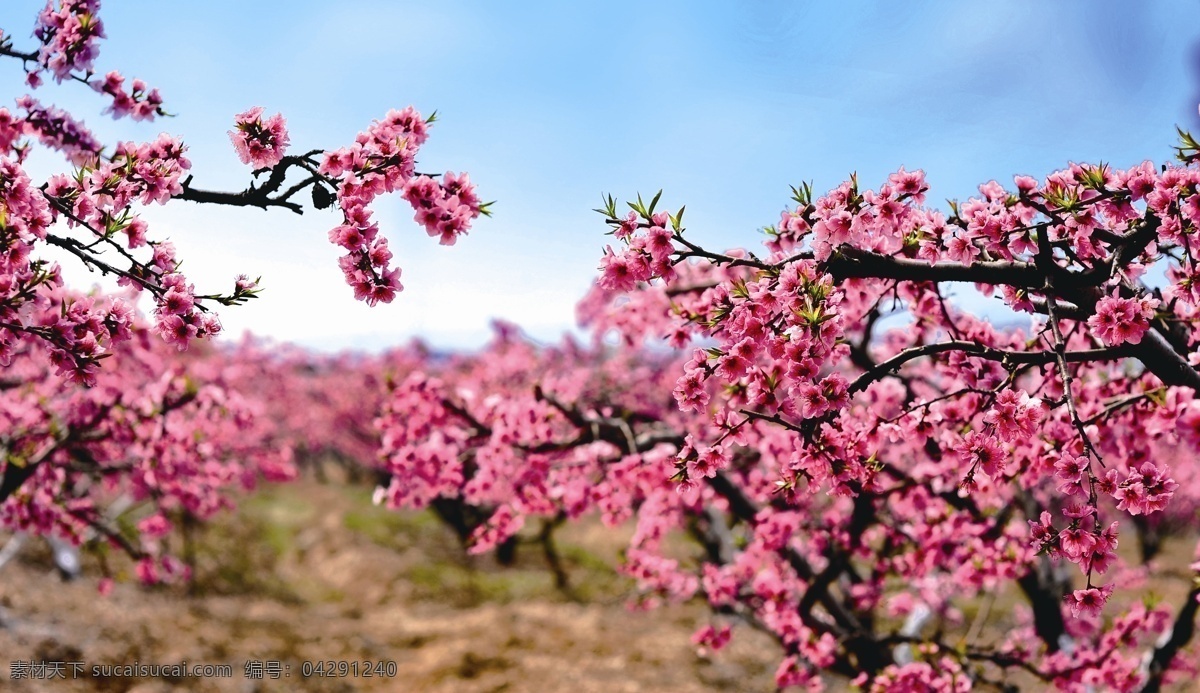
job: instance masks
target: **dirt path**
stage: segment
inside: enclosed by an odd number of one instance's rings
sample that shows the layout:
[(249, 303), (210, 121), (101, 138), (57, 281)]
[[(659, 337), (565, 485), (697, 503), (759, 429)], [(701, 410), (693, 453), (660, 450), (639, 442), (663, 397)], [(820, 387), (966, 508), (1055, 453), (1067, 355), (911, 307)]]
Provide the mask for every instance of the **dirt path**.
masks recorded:
[[(84, 579), (63, 583), (37, 541), (0, 574), (0, 679), (8, 679), (14, 660), (85, 662), (79, 679), (4, 681), (12, 691), (415, 691), (571, 693), (637, 691), (770, 690), (776, 651), (768, 639), (749, 632), (713, 661), (698, 657), (687, 639), (708, 615), (700, 605), (677, 606), (646, 613), (628, 611), (623, 598), (630, 586), (610, 571), (621, 539), (600, 527), (564, 528), (559, 544), (581, 598), (573, 602), (557, 591), (536, 547), (522, 547), (516, 566), (504, 568), (487, 559), (465, 561), (453, 535), (427, 515), (401, 515), (370, 507), (366, 491), (305, 483), (276, 488), (248, 500), (237, 513), (221, 517), (198, 538), (196, 594), (177, 588), (146, 590), (122, 574), (108, 598), (97, 594), (98, 562), (88, 557)], [(93, 665), (183, 663), (231, 665), (231, 679), (91, 676)], [(395, 662), (396, 677), (301, 677), (304, 662)], [(290, 668), (279, 679), (245, 677), (246, 661), (273, 661)]]

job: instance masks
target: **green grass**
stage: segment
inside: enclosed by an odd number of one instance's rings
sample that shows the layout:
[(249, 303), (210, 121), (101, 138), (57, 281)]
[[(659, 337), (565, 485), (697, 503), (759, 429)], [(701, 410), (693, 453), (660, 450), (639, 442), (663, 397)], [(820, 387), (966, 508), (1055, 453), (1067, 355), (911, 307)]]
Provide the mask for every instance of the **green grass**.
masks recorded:
[[(437, 518), (428, 512), (396, 511), (372, 505), (369, 496), (361, 499), (355, 498), (354, 509), (347, 511), (343, 518), (343, 524), (346, 529), (358, 534), (383, 547), (401, 550), (421, 545), (435, 545), (449, 541), (456, 541), (452, 533), (438, 522)], [(362, 495), (355, 492), (349, 495)]]
[[(455, 534), (430, 511), (396, 511), (371, 504), (371, 489), (355, 486), (324, 486), (322, 496), (300, 485), (265, 486), (241, 500), (233, 514), (222, 514), (197, 527), (193, 547), (196, 559), (193, 593), (216, 595), (260, 594), (289, 603), (312, 601), (340, 603), (349, 597), (314, 576), (296, 575), (295, 562), (303, 563), (312, 542), (343, 542), (356, 537), (404, 556), (392, 580), (409, 584), (415, 598), (467, 608), (486, 603), (510, 603), (533, 599), (597, 601), (619, 601), (630, 593), (631, 581), (617, 573), (614, 547), (589, 545), (597, 537), (564, 525), (555, 534), (555, 546), (570, 584), (567, 590), (558, 590), (537, 535), (541, 522), (532, 519), (519, 539), (515, 563), (509, 566), (500, 565), (492, 554), (468, 556)], [(337, 515), (341, 527), (317, 526), (328, 519), (331, 510)], [(285, 577), (281, 565), (289, 568)]]
[(200, 526), (195, 534), (193, 549), (196, 560), (194, 581), (191, 587), (195, 594), (265, 594), (292, 604), (301, 600), (294, 588), (277, 575), (277, 567), (282, 557), (295, 550), (295, 540), (298, 533), (313, 516), (315, 510), (302, 499), (280, 487), (266, 487), (256, 494), (243, 499), (233, 515), (221, 515)]

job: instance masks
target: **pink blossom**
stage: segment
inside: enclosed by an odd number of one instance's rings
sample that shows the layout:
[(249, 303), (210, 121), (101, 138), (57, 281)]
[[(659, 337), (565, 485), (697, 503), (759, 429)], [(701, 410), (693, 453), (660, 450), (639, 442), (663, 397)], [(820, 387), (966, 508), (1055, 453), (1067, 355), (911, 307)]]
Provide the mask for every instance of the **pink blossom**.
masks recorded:
[(262, 116), (264, 109), (260, 107), (254, 107), (235, 116), (235, 129), (228, 132), (229, 136), (242, 163), (248, 164), (257, 169), (274, 167), (281, 162), (290, 141), (284, 118), (277, 113), (265, 119)]
[(994, 427), (997, 437), (1006, 442), (1012, 442), (1033, 436), (1042, 417), (1041, 400), (1030, 397), (1027, 392), (1021, 391), (1019, 395), (1013, 390), (1004, 390), (996, 398), (994, 406), (984, 415), (984, 423)]
[(1097, 588), (1093, 588), (1074, 590), (1066, 599), (1074, 616), (1078, 617), (1082, 614), (1093, 616), (1098, 616), (1111, 595), (1114, 587), (1110, 584)]
[(994, 437), (974, 430), (967, 433), (958, 450), (959, 459), (971, 470), (981, 468), (983, 472), (994, 478), (998, 478), (1004, 474), (1007, 461), (1007, 456), (999, 445), (999, 441)]
[(1088, 319), (1088, 324), (1107, 346), (1114, 346), (1126, 343), (1138, 344), (1149, 327), (1149, 321), (1153, 316), (1159, 301), (1151, 298), (1134, 299), (1106, 296), (1097, 303), (1095, 314)]

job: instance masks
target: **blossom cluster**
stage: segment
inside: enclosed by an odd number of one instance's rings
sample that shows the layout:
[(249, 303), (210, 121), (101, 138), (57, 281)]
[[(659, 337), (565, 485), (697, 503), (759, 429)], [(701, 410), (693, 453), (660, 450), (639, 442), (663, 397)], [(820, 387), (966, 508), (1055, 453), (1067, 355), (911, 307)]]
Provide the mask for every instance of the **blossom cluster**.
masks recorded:
[(278, 113), (263, 119), (263, 107), (255, 107), (235, 116), (235, 129), (228, 133), (240, 160), (258, 169), (274, 167), (280, 163), (290, 142), (285, 119)]
[[(1121, 532), (1136, 529), (1145, 561), (1154, 555), (1154, 528), (1188, 520), (1195, 507), (1189, 460), (1200, 450), (1194, 392), (1200, 383), (1193, 248), (1200, 247), (1200, 173), (1189, 158), (1183, 166), (1139, 165), (1127, 170), (1074, 164), (1043, 179), (1017, 175), (1012, 191), (993, 181), (979, 187), (980, 195), (941, 212), (922, 205), (928, 188), (923, 172), (900, 170), (877, 190), (862, 190), (854, 177), (817, 198), (808, 185), (794, 190), (796, 203), (769, 229), (765, 254), (709, 251), (687, 240), (679, 216), (657, 213), (639, 198), (622, 217), (610, 197), (601, 211), (622, 249), (605, 249), (597, 283), (579, 313), (601, 336), (616, 331), (629, 346), (659, 339), (689, 355), (672, 390), (679, 412), (704, 419), (679, 446), (673, 477), (685, 497), (738, 480), (750, 489), (765, 482), (774, 493), (758, 503), (804, 512), (807, 540), (827, 548), (809, 559), (816, 569), (850, 582), (844, 617), (791, 557), (803, 603), (822, 603), (843, 653), (853, 650), (856, 612), (873, 609), (885, 595), (884, 575), (913, 585), (925, 608), (953, 622), (955, 590), (992, 590), (1019, 578), (1037, 613), (1025, 635), (1043, 646), (993, 655), (1016, 658), (1066, 690), (1082, 683), (1126, 690), (1147, 682), (1137, 656), (1104, 658), (1119, 648), (1142, 647), (1165, 631), (1159, 615), (1136, 637), (1112, 639), (1096, 626), (1128, 569), (1116, 552)], [(715, 609), (746, 608), (784, 640), (792, 627), (762, 613), (763, 592), (747, 599), (747, 583), (761, 583), (762, 563), (738, 575), (736, 559), (704, 581)], [(996, 296), (1016, 314), (1035, 314), (1028, 326), (1003, 328), (962, 310), (947, 295), (953, 282), (972, 282), (984, 296)], [(826, 665), (795, 654), (779, 671), (781, 685), (808, 685)], [(939, 677), (935, 646), (924, 663), (901, 667), (931, 687)], [(845, 499), (847, 516), (812, 508), (813, 493)], [(860, 685), (904, 685), (881, 663)], [(1161, 294), (1141, 278), (1157, 266), (1169, 280)], [(978, 676), (977, 663), (951, 656), (959, 678)], [(778, 532), (763, 525), (755, 530), (766, 546), (779, 547)], [(905, 315), (906, 328), (879, 329), (888, 315)], [(772, 460), (764, 471), (748, 476), (746, 459)], [(1060, 638), (1071, 638), (1076, 657), (1059, 655)], [(766, 444), (764, 427), (773, 427), (780, 442)], [(1063, 564), (1077, 565), (1076, 578), (1062, 572)]]
[[(359, 224), (369, 237), (360, 244), (340, 238), (353, 257), (344, 263), (370, 301), (389, 300), (399, 272), (388, 270), (387, 240), (374, 238), (368, 205), (380, 193), (402, 189), (429, 233), (451, 244), (483, 210), (466, 175), (448, 173), (439, 180), (415, 173), (413, 158), (429, 124), (414, 111), (393, 112), (364, 132), (353, 146), (316, 161), (319, 151), (285, 158), (289, 137), (281, 114), (265, 118), (260, 107), (239, 115), (231, 138), (241, 160), (271, 172), (267, 183), (230, 193), (193, 188), (186, 146), (166, 133), (146, 143), (102, 143), (76, 115), (23, 94), (14, 109), (0, 108), (0, 364), (5, 368), (0, 403), (0, 526), (118, 546), (140, 560), (135, 573), (146, 582), (186, 577), (187, 567), (172, 557), (168, 539), (178, 518), (204, 519), (229, 503), (226, 488), (293, 476), (292, 450), (320, 456), (335, 450), (348, 457), (369, 457), (377, 446), (369, 427), (382, 395), (381, 378), (367, 370), (322, 363), (325, 378), (283, 378), (314, 366), (308, 360), (278, 362), (249, 347), (235, 354), (188, 346), (222, 329), (212, 305), (235, 306), (258, 294), (257, 282), (239, 275), (230, 294), (202, 294), (184, 273), (172, 243), (153, 234), (138, 206), (184, 201), (302, 210), (290, 196), (311, 187), (315, 206), (325, 208), (320, 196), (333, 186), (348, 225)], [(103, 113), (140, 122), (165, 114), (160, 91), (117, 71), (95, 72), (103, 32), (99, 0), (47, 0), (35, 27), (36, 50), (25, 52), (0, 30), (0, 54), (23, 62), (29, 87), (37, 88), (47, 73), (57, 81), (81, 83), (106, 99)], [(124, 294), (78, 293), (65, 286), (58, 264), (43, 258), (49, 246), (93, 271), (115, 276)], [(67, 170), (35, 183), (24, 166), (36, 145), (55, 152), (70, 164)], [(306, 169), (309, 179), (285, 190), (281, 187), (291, 165)], [(137, 292), (152, 294), (152, 315), (144, 319), (133, 307)], [(345, 385), (356, 376), (363, 386), (349, 394)], [(294, 411), (286, 405), (308, 401), (314, 406)], [(279, 397), (260, 396), (273, 386)]]
[[(135, 575), (146, 583), (188, 579), (188, 567), (178, 559), (166, 536), (182, 516), (201, 521), (230, 504), (229, 489), (252, 487), (259, 479), (284, 480), (294, 477), (290, 444), (277, 436), (260, 403), (235, 390), (227, 376), (228, 361), (223, 356), (185, 361), (160, 340), (150, 338), (148, 326), (136, 316), (126, 316), (130, 338), (113, 346), (106, 367), (96, 372), (87, 388), (46, 369), (49, 359), (36, 345), (10, 358), (4, 373), (8, 386), (0, 392), (0, 446), (7, 452), (0, 464), (0, 478), (5, 479), (0, 505), (0, 528), (55, 535), (79, 544), (105, 544), (124, 551), (136, 559)], [(86, 321), (90, 297), (71, 297), (64, 303), (71, 306), (55, 330), (97, 328)]]
[(416, 174), (415, 156), (426, 140), (430, 122), (410, 107), (399, 111), (393, 110), (358, 135), (351, 146), (325, 153), (318, 172), (336, 183), (337, 203), (343, 215), (343, 222), (328, 233), (330, 241), (348, 252), (338, 260), (346, 280), (354, 290), (355, 297), (370, 304), (390, 302), (403, 287), (399, 281), (400, 269), (391, 267), (392, 254), (386, 237), (381, 236), (370, 206), (379, 195), (399, 190), (415, 211), (415, 218), (431, 236), (438, 237), (443, 245), (451, 245), (469, 230), (471, 222), (485, 211), (467, 174), (457, 175), (447, 171), (440, 182), (431, 176)]
[(35, 136), (42, 145), (60, 152), (73, 164), (80, 166), (96, 161), (102, 149), (101, 144), (82, 122), (76, 120), (68, 113), (58, 108), (44, 106), (27, 94), (17, 99), (17, 106), (25, 111), (24, 117), (16, 118), (5, 109), (0, 109), (0, 116), (3, 120), (5, 133), (2, 139), (11, 147), (20, 136), (28, 134)]
[[(76, 176), (56, 175), (49, 180), (45, 192), (55, 211), (66, 218), (67, 225), (84, 227), (101, 240), (132, 251), (150, 244), (152, 253), (149, 263), (135, 265), (135, 272), (121, 275), (120, 282), (136, 291), (151, 288), (155, 298), (156, 331), (165, 340), (183, 350), (193, 339), (216, 335), (221, 326), (215, 315), (206, 312), (196, 299), (194, 288), (179, 271), (174, 246), (168, 242), (147, 240), (145, 222), (130, 209), (133, 204), (165, 203), (182, 192), (181, 179), (191, 166), (183, 143), (165, 134), (152, 142), (136, 144), (128, 142), (118, 144), (112, 157), (80, 168)], [(252, 285), (238, 285), (233, 297), (253, 295)]]
[[(34, 35), (41, 44), (37, 58), (40, 67), (51, 72), (58, 83), (68, 78), (75, 72), (90, 72), (99, 53), (99, 40), (105, 37), (103, 22), (97, 14), (100, 8), (100, 0), (47, 0), (45, 7), (38, 15)], [(30, 73), (31, 83), (36, 86), (37, 73)]]
[(61, 279), (57, 267), (35, 259), (32, 254), (36, 244), (45, 239), (53, 218), (50, 207), (45, 198), (34, 186), (19, 164), (11, 159), (0, 158), (0, 249), (0, 362), (8, 366), (15, 354), (23, 351), (21, 344), (31, 334), (49, 343), (47, 355), (59, 371), (86, 381), (92, 377), (98, 360), (107, 353), (109, 342), (128, 336), (129, 310), (122, 304), (85, 298), (65, 302)]
[(111, 98), (112, 102), (104, 111), (111, 114), (115, 120), (127, 116), (136, 121), (153, 120), (155, 116), (165, 114), (162, 109), (163, 99), (158, 89), (150, 87), (141, 79), (133, 79), (127, 92), (124, 86), (125, 78), (116, 70), (107, 72), (102, 81), (92, 82), (94, 90)]
[(1109, 346), (1115, 346), (1126, 343), (1138, 344), (1148, 329), (1154, 316), (1154, 309), (1160, 303), (1157, 299), (1149, 297), (1137, 299), (1107, 296), (1096, 303), (1096, 312), (1088, 320), (1088, 324), (1103, 343)]
[[(953, 490), (966, 470), (954, 453), (929, 460), (927, 425), (881, 426), (890, 451), (864, 463), (876, 470), (855, 495), (780, 494), (778, 480), (790, 472), (798, 451), (790, 431), (768, 421), (753, 421), (726, 432), (708, 409), (681, 411), (665, 395), (682, 360), (639, 350), (611, 352), (606, 346), (537, 348), (502, 325), (493, 343), (477, 355), (411, 362), (393, 385), (377, 424), (381, 436), (380, 465), (391, 480), (377, 491), (376, 501), (395, 507), (424, 508), (437, 499), (457, 499), (481, 510), (487, 520), (474, 529), (472, 551), (489, 550), (537, 518), (580, 517), (595, 511), (605, 523), (633, 522), (634, 530), (621, 568), (639, 584), (638, 606), (703, 597), (720, 613), (742, 613), (782, 639), (787, 654), (776, 675), (779, 685), (821, 688), (824, 673), (846, 656), (847, 643), (828, 630), (837, 626), (805, 615), (814, 598), (814, 574), (852, 556), (854, 565), (874, 566), (846, 596), (853, 614), (894, 607), (900, 615), (920, 607), (938, 614), (947, 627), (966, 627), (956, 605), (1014, 581), (1041, 559), (1024, 523), (1014, 518), (991, 522), (979, 507), (995, 507), (1010, 491), (984, 477), (966, 501)], [(1076, 681), (1139, 681), (1135, 659), (1113, 659), (1109, 654), (1142, 647), (1163, 631), (1162, 610), (1124, 640), (1090, 639), (1099, 609), (1112, 585), (1077, 589), (1060, 601), (1069, 635), (1077, 643), (1072, 658), (1017, 645), (1037, 641), (1032, 622), (1025, 619), (996, 657), (1029, 665), (1067, 689)], [(949, 648), (929, 644), (921, 662), (886, 664), (861, 680), (868, 690), (888, 690), (888, 685), (969, 685), (975, 666)], [(1007, 446), (1025, 441), (1024, 431), (1044, 424), (1046, 402), (1007, 388), (976, 413), (976, 423), (1004, 458), (1014, 455)], [(1128, 568), (1115, 556), (1116, 528), (1111, 523), (1092, 543), (1085, 510), (1068, 509), (1080, 522), (1063, 530), (1063, 556), (1098, 574)], [(902, 421), (903, 390), (884, 381), (866, 390), (871, 407), (847, 402), (857, 417), (872, 409)], [(703, 557), (683, 558), (664, 539), (686, 529), (701, 540)], [(727, 621), (701, 628), (694, 641), (704, 648), (720, 649), (732, 634)], [(1159, 484), (1162, 476), (1147, 467), (1128, 483)], [(747, 517), (731, 509), (751, 505), (760, 509)], [(938, 406), (929, 416), (952, 416), (952, 411)], [(710, 435), (736, 442), (714, 446)], [(881, 463), (895, 466), (892, 472), (878, 473)], [(879, 424), (863, 423), (857, 435)]]

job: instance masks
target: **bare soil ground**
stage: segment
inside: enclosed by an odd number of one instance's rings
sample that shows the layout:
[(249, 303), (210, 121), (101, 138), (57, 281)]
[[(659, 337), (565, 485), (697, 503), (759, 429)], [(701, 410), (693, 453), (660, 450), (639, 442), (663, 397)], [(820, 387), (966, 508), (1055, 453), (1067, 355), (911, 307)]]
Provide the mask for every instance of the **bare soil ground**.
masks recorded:
[[(700, 656), (688, 640), (695, 629), (708, 621), (708, 610), (701, 604), (674, 605), (643, 613), (626, 607), (633, 584), (613, 571), (629, 533), (586, 522), (562, 526), (554, 536), (573, 588), (569, 595), (557, 589), (539, 545), (521, 545), (514, 566), (501, 566), (491, 557), (466, 557), (453, 533), (430, 513), (398, 513), (371, 506), (369, 489), (351, 484), (304, 481), (261, 490), (196, 531), (193, 542), (196, 579), (190, 586), (140, 587), (132, 576), (131, 563), (113, 555), (106, 560), (118, 583), (108, 597), (99, 595), (100, 557), (84, 556), (84, 577), (68, 582), (59, 577), (43, 540), (28, 541), (19, 558), (0, 569), (0, 690), (20, 692), (311, 691), (414, 691), (482, 693), (770, 691), (780, 653), (770, 638), (741, 627), (729, 648), (710, 658)], [(1158, 573), (1145, 587), (1177, 606), (1188, 586), (1192, 542), (1174, 538), (1166, 545)], [(231, 678), (116, 677), (91, 675), (93, 665), (174, 664), (229, 664)], [(304, 676), (304, 662), (395, 662), (395, 676)], [(79, 676), (56, 680), (9, 679), (13, 661), (84, 662)], [(987, 604), (963, 605), (967, 623), (984, 607), (994, 614), (981, 637), (998, 640), (1020, 597), (1006, 592)], [(246, 662), (280, 662), (280, 677), (247, 678)], [(1195, 690), (1191, 681), (1168, 686), (1168, 690)], [(1009, 680), (1037, 691), (1042, 685), (1018, 678)], [(1133, 560), (1132, 536), (1121, 548)]]
[[(562, 528), (555, 536), (576, 590), (571, 598), (556, 589), (538, 546), (521, 546), (515, 566), (501, 567), (488, 557), (465, 558), (454, 535), (429, 514), (391, 512), (370, 506), (368, 491), (350, 486), (302, 482), (273, 488), (247, 498), (236, 512), (223, 514), (196, 534), (196, 580), (192, 587), (141, 588), (129, 574), (130, 565), (109, 559), (119, 578), (109, 597), (96, 592), (100, 568), (95, 557), (85, 557), (85, 577), (66, 583), (57, 575), (43, 541), (30, 541), (19, 559), (0, 570), (0, 689), (16, 691), (337, 691), (572, 692), (770, 690), (778, 651), (768, 638), (742, 630), (729, 648), (711, 660), (698, 656), (688, 637), (708, 616), (702, 605), (690, 604), (637, 613), (625, 606), (630, 584), (611, 570), (625, 535), (594, 524)], [(92, 665), (181, 663), (232, 665), (233, 678), (95, 677)], [(396, 677), (302, 677), (303, 662), (395, 662)], [(80, 677), (63, 680), (9, 680), (12, 661), (84, 662)], [(288, 667), (288, 676), (248, 679), (245, 662), (275, 660)]]

